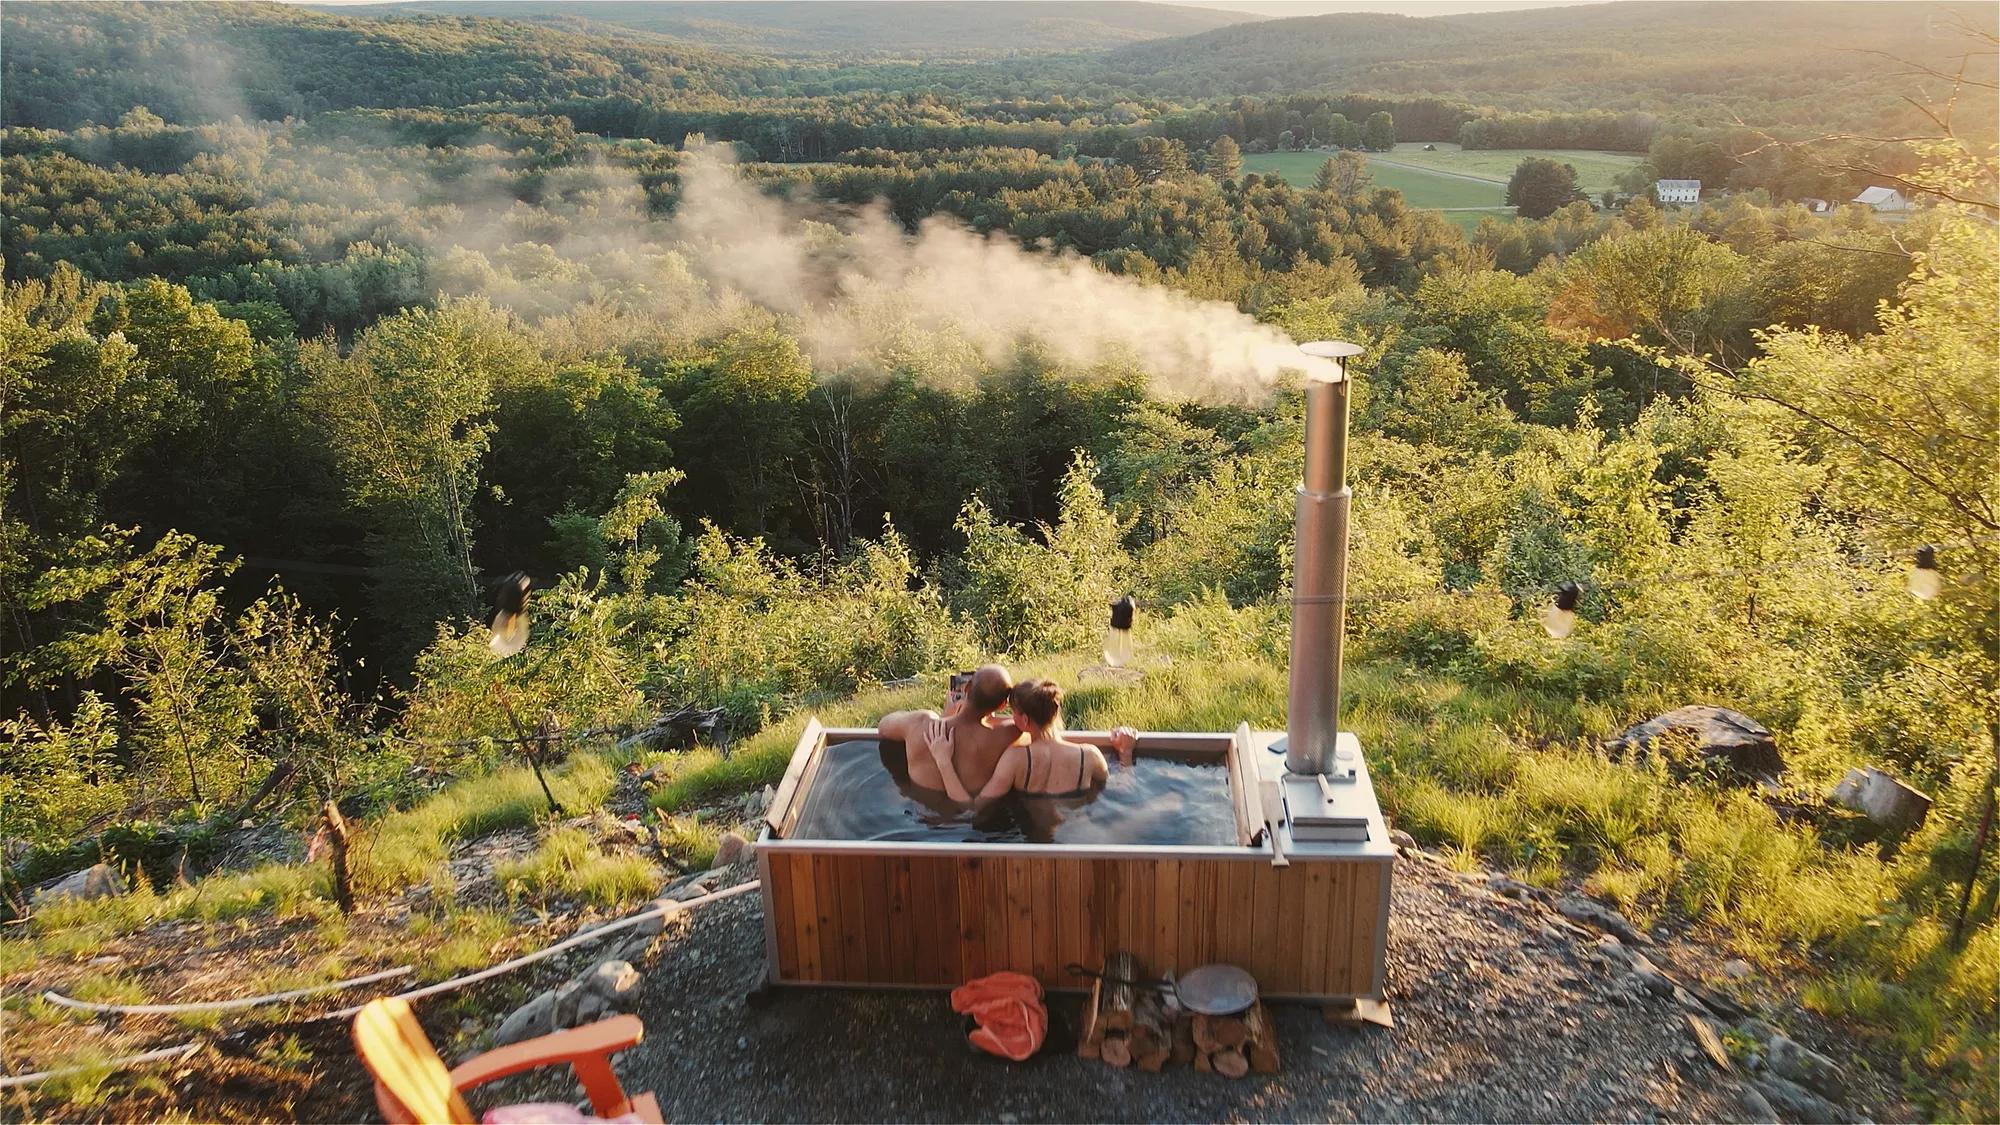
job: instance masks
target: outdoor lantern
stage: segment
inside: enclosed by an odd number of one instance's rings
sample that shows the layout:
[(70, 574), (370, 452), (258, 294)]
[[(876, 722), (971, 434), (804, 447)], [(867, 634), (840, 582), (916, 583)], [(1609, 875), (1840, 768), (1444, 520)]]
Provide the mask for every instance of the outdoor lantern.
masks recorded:
[(1110, 623), (1104, 640), (1103, 653), (1105, 663), (1112, 667), (1120, 667), (1128, 663), (1132, 655), (1132, 644), (1131, 633), (1137, 601), (1131, 596), (1126, 595), (1110, 603)]
[(526, 645), (529, 629), (527, 602), (532, 581), (525, 573), (517, 571), (498, 581), (495, 587), (495, 613), (491, 622), (489, 648), (503, 658), (519, 653)]
[(1543, 614), (1543, 626), (1550, 637), (1558, 639), (1566, 638), (1572, 631), (1576, 621), (1576, 609), (1584, 592), (1579, 584), (1571, 582), (1562, 585), (1556, 593), (1554, 600)]
[(1908, 576), (1907, 587), (1909, 593), (1920, 600), (1932, 600), (1941, 593), (1942, 577), (1937, 567), (1936, 546), (1926, 544), (1916, 551), (1914, 565)]

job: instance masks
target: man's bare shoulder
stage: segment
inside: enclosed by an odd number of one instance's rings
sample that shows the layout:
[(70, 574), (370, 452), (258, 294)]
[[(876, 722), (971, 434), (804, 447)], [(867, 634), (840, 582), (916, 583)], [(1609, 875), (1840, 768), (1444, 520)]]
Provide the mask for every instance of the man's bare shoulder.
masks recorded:
[(921, 732), (925, 723), (938, 717), (935, 711), (924, 710), (892, 712), (882, 717), (877, 726), (877, 733), (884, 737), (897, 740), (908, 741)]
[(1012, 745), (1021, 739), (1022, 734), (1018, 727), (1010, 720), (1001, 720), (989, 726), (983, 723), (975, 724), (977, 729), (973, 732), (981, 748), (989, 752), (997, 751)]

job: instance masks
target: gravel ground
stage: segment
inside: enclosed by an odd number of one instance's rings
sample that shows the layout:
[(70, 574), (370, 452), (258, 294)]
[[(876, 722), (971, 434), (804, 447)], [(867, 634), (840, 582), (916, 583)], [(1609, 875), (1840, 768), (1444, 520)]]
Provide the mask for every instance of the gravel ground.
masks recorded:
[(1210, 1120), (1559, 1121), (1751, 1120), (1737, 1075), (1725, 1075), (1697, 1053), (1681, 1007), (1671, 998), (1631, 993), (1595, 947), (1596, 934), (1564, 925), (1537, 903), (1507, 899), (1423, 859), (1404, 858), (1396, 868), (1390, 936), (1389, 993), (1397, 1028), (1332, 1026), (1315, 1006), (1277, 1005), (1283, 1068), (1278, 1075), (1235, 1080), (1178, 1068), (1156, 1074), (1116, 1069), (1072, 1054), (1079, 996), (1053, 997), (1050, 1046), (1024, 1065), (973, 1052), (942, 993), (787, 988), (752, 997), (763, 971), (761, 908), (754, 895), (703, 908), (669, 935), (647, 977), (641, 1009), (648, 1038), (618, 1066), (632, 1088), (654, 1090), (669, 1120), (772, 1121), (1206, 1121)]

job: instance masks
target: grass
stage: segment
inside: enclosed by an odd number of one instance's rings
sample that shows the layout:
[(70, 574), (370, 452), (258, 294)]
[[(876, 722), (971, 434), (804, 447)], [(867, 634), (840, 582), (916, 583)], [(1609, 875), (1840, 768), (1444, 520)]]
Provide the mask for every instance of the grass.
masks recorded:
[(74, 998), (92, 1003), (117, 1004), (141, 1004), (147, 1002), (148, 997), (144, 987), (137, 982), (115, 973), (94, 973), (85, 974), (71, 986), (70, 993)]
[(1505, 185), (1521, 161), (1530, 157), (1542, 157), (1571, 165), (1576, 170), (1580, 189), (1593, 197), (1614, 186), (1618, 177), (1644, 159), (1643, 154), (1585, 150), (1519, 149), (1465, 150), (1454, 144), (1438, 144), (1435, 151), (1425, 151), (1422, 143), (1406, 143), (1383, 155), (1385, 159), (1466, 175), (1478, 176)]
[[(1505, 206), (1504, 182), (1473, 181), (1420, 169), (1399, 167), (1371, 159), (1368, 168), (1376, 187), (1400, 190), (1411, 207), (1422, 209), (1497, 208)], [(1311, 187), (1320, 167), (1331, 156), (1326, 151), (1249, 154), (1242, 158), (1245, 173), (1277, 174), (1296, 187)]]
[[(391, 892), (426, 879), (446, 860), (452, 843), (507, 829), (529, 826), (548, 813), (548, 804), (531, 770), (517, 765), (455, 783), (408, 810), (382, 817), (360, 837), (350, 864), (357, 893)], [(567, 810), (585, 810), (601, 807), (613, 789), (615, 776), (612, 764), (602, 756), (580, 752), (559, 768), (547, 772), (552, 793)]]
[(599, 852), (589, 835), (580, 828), (562, 827), (548, 832), (537, 851), (522, 859), (497, 866), (495, 879), (513, 895), (517, 890), (539, 896), (544, 900), (559, 898), (616, 906), (650, 897), (660, 884), (661, 871), (641, 856), (628, 854), (610, 855)]
[[(1515, 213), (1505, 205), (1505, 186), (1520, 162), (1528, 157), (1543, 157), (1570, 164), (1577, 171), (1580, 190), (1593, 198), (1614, 187), (1617, 178), (1644, 158), (1639, 154), (1583, 150), (1513, 149), (1497, 150), (1461, 150), (1457, 145), (1441, 144), (1428, 153), (1420, 143), (1398, 144), (1391, 153), (1369, 154), (1369, 167), (1375, 186), (1400, 190), (1411, 207), (1439, 211), (1469, 237), (1484, 219), (1513, 222)], [(1279, 175), (1294, 186), (1311, 187), (1322, 163), (1333, 154), (1323, 151), (1251, 154), (1243, 156), (1244, 172)]]
[(667, 851), (687, 869), (696, 870), (707, 868), (713, 861), (722, 834), (719, 828), (694, 814), (662, 816), (661, 831)]
[[(233, 922), (256, 916), (316, 919), (334, 946), (345, 936), (344, 922), (331, 902), (331, 874), (324, 864), (268, 864), (247, 871), (219, 873), (161, 894), (140, 877), (126, 895), (91, 900), (67, 899), (39, 908), (29, 923), (0, 940), (0, 973), (19, 971), (44, 958), (78, 958), (93, 955), (115, 939), (160, 921)], [(540, 787), (527, 767), (512, 767), (454, 783), (410, 808), (364, 824), (350, 861), (358, 894), (392, 893), (439, 874), (453, 842), (504, 829), (529, 826), (548, 811)], [(604, 756), (580, 753), (550, 773), (550, 786), (567, 809), (600, 807), (613, 790), (615, 775), (612, 763)], [(602, 871), (594, 876), (606, 888), (618, 886), (618, 877)], [(439, 885), (440, 896), (448, 899), (451, 887)]]
[(420, 975), (427, 980), (439, 980), (489, 966), (498, 959), (497, 951), (517, 930), (509, 915), (492, 911), (464, 909), (449, 911), (440, 916), (412, 915), (409, 927), (410, 936), (418, 941), (421, 952)]

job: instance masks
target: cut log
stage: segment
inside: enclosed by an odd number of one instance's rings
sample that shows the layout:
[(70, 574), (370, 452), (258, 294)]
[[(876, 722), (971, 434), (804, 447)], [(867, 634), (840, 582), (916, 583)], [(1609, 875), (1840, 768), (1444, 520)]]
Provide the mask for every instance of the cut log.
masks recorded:
[(1095, 1059), (1099, 1057), (1102, 1031), (1098, 1017), (1098, 1008), (1103, 985), (1101, 980), (1094, 980), (1088, 999), (1082, 1010), (1078, 1049), (1079, 1057)]
[(1136, 998), (1132, 1012), (1134, 1023), (1131, 1033), (1134, 1058), (1142, 1058), (1150, 1055), (1156, 1050), (1171, 1051), (1171, 1022), (1166, 1012), (1163, 996), (1158, 991), (1146, 990)]
[(1184, 1016), (1175, 1021), (1172, 1031), (1171, 1061), (1176, 1065), (1191, 1065), (1197, 1053), (1192, 1033), (1192, 1019)]
[(1223, 1017), (1212, 1017), (1209, 1022), (1211, 1035), (1222, 1047), (1239, 1048), (1249, 1039), (1249, 1033), (1243, 1018), (1239, 1016), (1227, 1016)]
[(1249, 1073), (1249, 1063), (1242, 1052), (1233, 1048), (1226, 1048), (1215, 1053), (1212, 1059), (1214, 1071), (1232, 1078), (1241, 1078)]
[(1214, 1033), (1212, 1017), (1197, 1013), (1191, 1017), (1191, 1037), (1198, 1050), (1204, 1054), (1212, 1054), (1224, 1046), (1218, 1039)]
[(1099, 1021), (1107, 1032), (1130, 1030), (1134, 1025), (1133, 1009), (1138, 999), (1138, 989), (1130, 982), (1140, 980), (1139, 966), (1135, 956), (1128, 952), (1120, 951), (1112, 954), (1106, 961), (1105, 974), (1102, 1002), (1099, 1012)]
[(1132, 1060), (1132, 1054), (1129, 1037), (1123, 1032), (1113, 1032), (1107, 1031), (1102, 1039), (1099, 1050), (1099, 1056), (1102, 1061), (1115, 1067), (1128, 1067)]
[(1193, 1067), (1198, 1072), (1209, 1073), (1213, 1072), (1212, 1055), (1198, 1051), (1193, 1057)]
[(1248, 1033), (1245, 1050), (1251, 1069), (1257, 1073), (1264, 1074), (1277, 1073), (1280, 1063), (1275, 1028), (1267, 1010), (1260, 1001), (1251, 1008), (1243, 1017)]

